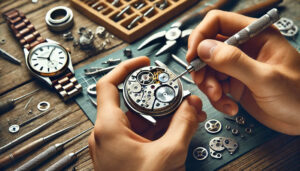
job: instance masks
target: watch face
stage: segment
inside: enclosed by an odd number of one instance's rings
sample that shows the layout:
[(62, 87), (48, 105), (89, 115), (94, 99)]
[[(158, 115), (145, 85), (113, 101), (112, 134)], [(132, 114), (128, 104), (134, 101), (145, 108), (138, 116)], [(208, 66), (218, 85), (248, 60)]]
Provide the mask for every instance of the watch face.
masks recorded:
[(68, 63), (68, 54), (66, 50), (62, 47), (56, 44), (48, 43), (42, 43), (34, 48), (30, 53), (28, 59), (28, 63), (30, 68), (34, 71), (42, 75), (51, 76), (59, 74), (67, 65)]

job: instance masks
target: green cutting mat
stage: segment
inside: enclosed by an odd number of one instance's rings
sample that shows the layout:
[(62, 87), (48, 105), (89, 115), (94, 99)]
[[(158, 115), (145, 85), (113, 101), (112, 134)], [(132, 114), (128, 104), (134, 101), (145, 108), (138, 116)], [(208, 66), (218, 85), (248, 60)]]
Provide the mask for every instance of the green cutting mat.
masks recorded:
[[(192, 94), (199, 96), (203, 102), (203, 108), (206, 112), (208, 117), (207, 119), (217, 119), (222, 123), (223, 127), (222, 131), (217, 134), (210, 134), (205, 131), (204, 126), (204, 122), (199, 124), (199, 127), (190, 144), (186, 165), (187, 171), (198, 170), (215, 170), (242, 155), (273, 137), (277, 133), (265, 127), (252, 118), (247, 112), (240, 108), (238, 115), (245, 116), (247, 124), (254, 124), (253, 135), (249, 135), (244, 132), (245, 128), (239, 126), (233, 122), (224, 119), (224, 114), (214, 109), (204, 94), (198, 89), (196, 85), (190, 84), (182, 80), (184, 88), (190, 90)], [(92, 122), (94, 123), (96, 118), (96, 108), (90, 101), (86, 89), (87, 86), (94, 83), (104, 75), (99, 75), (91, 77), (84, 75), (84, 70), (85, 68), (106, 66), (101, 63), (109, 58), (121, 58), (123, 61), (127, 59), (123, 54), (123, 50), (120, 50), (104, 58), (98, 60), (75, 71), (76, 77), (81, 85), (83, 86), (83, 93), (75, 99), (76, 101), (81, 108)], [(208, 151), (209, 147), (208, 144), (211, 139), (217, 136), (223, 136), (232, 138), (239, 142), (239, 149), (231, 156), (227, 150), (221, 152), (223, 156), (222, 159), (214, 159), (209, 156), (208, 158), (202, 161), (198, 161), (193, 158), (192, 153), (193, 149), (200, 146), (205, 147)], [(168, 65), (168, 66), (174, 73), (178, 74), (185, 70), (184, 68), (173, 60), (168, 53), (155, 58), (154, 54), (163, 44), (158, 43), (148, 47), (141, 51), (137, 51), (137, 48), (146, 37), (145, 38), (129, 46), (129, 47), (133, 52), (133, 56), (146, 56), (150, 57), (152, 66), (155, 60), (159, 60)], [(172, 52), (181, 58), (185, 61), (186, 41), (182, 41), (180, 47)], [(245, 137), (235, 136), (225, 129), (225, 125), (229, 125), (233, 128), (237, 128)], [(120, 97), (121, 101), (121, 108), (125, 111), (127, 110), (122, 97)], [(297, 40), (299, 40), (299, 35), (295, 40), (290, 40), (293, 46), (297, 47)], [(158, 32), (169, 28), (170, 24), (153, 32)], [(195, 25), (189, 27), (194, 29), (196, 22)]]

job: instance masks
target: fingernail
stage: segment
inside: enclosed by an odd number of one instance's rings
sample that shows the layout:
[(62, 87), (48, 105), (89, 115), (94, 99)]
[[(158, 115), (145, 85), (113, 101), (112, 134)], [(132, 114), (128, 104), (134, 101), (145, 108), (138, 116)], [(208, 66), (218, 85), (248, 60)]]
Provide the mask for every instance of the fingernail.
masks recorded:
[(205, 40), (201, 42), (199, 48), (199, 52), (198, 50), (200, 58), (205, 59), (203, 60), (211, 58), (213, 51), (215, 48), (217, 44), (214, 40)]
[(223, 104), (223, 109), (226, 114), (228, 114), (233, 115), (233, 111), (231, 105), (229, 104), (225, 104), (224, 106)]

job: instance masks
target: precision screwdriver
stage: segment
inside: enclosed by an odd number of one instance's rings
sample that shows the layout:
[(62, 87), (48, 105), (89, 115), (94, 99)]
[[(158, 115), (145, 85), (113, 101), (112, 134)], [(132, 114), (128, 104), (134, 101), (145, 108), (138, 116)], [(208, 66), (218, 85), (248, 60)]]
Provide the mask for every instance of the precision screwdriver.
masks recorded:
[(7, 52), (0, 48), (0, 54), (3, 58), (8, 60), (16, 64), (20, 65), (21, 63), (21, 61), (13, 56)]
[(78, 159), (78, 154), (82, 152), (83, 151), (88, 148), (88, 145), (85, 146), (79, 150), (75, 152), (70, 153), (59, 160), (55, 163), (45, 170), (46, 171), (52, 171), (63, 170), (65, 167), (74, 162)]
[(15, 107), (15, 102), (22, 99), (27, 97), (35, 93), (39, 90), (41, 89), (37, 89), (33, 91), (21, 96), (14, 99), (9, 99), (5, 101), (0, 102), (0, 114), (7, 112)]
[(19, 158), (20, 158), (42, 146), (54, 139), (66, 133), (71, 130), (75, 127), (82, 123), (83, 122), (80, 122), (73, 125), (60, 130), (53, 133), (49, 135), (38, 139), (20, 148), (6, 156), (0, 159), (0, 168), (2, 168), (12, 163), (18, 159)]
[(31, 137), (45, 129), (59, 120), (70, 113), (71, 113), (70, 111), (66, 111), (66, 112), (60, 115), (45, 123), (37, 127), (21, 136), (12, 141), (5, 145), (1, 147), (0, 148), (0, 154), (13, 147), (17, 145)]
[[(255, 36), (267, 28), (278, 20), (279, 18), (278, 10), (274, 8), (273, 8), (264, 15), (243, 29), (226, 40), (224, 43), (229, 44), (227, 45), (237, 46), (247, 41), (251, 38)], [(181, 77), (187, 73), (189, 73), (193, 71), (197, 71), (203, 68), (206, 64), (200, 58), (196, 58), (190, 62), (190, 64), (183, 73), (180, 74), (171, 81), (174, 81)]]
[(51, 146), (47, 149), (33, 158), (27, 162), (23, 164), (23, 165), (16, 169), (16, 171), (26, 171), (31, 170), (36, 167), (44, 161), (48, 159), (58, 153), (63, 151), (64, 149), (64, 145), (70, 142), (76, 138), (87, 132), (92, 129), (94, 128), (92, 127), (91, 127), (86, 130), (65, 141), (61, 143), (58, 143), (52, 146)]

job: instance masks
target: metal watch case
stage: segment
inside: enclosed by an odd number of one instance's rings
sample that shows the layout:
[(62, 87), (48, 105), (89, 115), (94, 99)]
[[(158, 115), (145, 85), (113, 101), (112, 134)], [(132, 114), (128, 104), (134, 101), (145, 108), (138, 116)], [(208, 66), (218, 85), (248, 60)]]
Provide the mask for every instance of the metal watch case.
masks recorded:
[(165, 67), (157, 66), (148, 66), (136, 70), (129, 75), (126, 79), (124, 83), (123, 93), (123, 97), (128, 108), (141, 115), (141, 116), (148, 115), (153, 117), (157, 117), (164, 116), (170, 114), (176, 110), (182, 102), (183, 98), (190, 94), (189, 92), (183, 91), (183, 87), (181, 82), (179, 79), (174, 81), (173, 80), (176, 76), (172, 71)]
[[(29, 51), (25, 48), (23, 50), (25, 58), (26, 65), (27, 67), (34, 76), (51, 86), (52, 84), (52, 83), (49, 77), (58, 76), (61, 74), (63, 74), (68, 68), (73, 74), (74, 72), (74, 70), (72, 64), (70, 52), (62, 46), (57, 42), (49, 39), (46, 39), (46, 42), (40, 44), (36, 46)], [(56, 72), (52, 74), (46, 75), (44, 73), (44, 75), (32, 69), (29, 64), (29, 57), (34, 50), (39, 47), (45, 45), (53, 45), (58, 46), (65, 50), (67, 54), (67, 62), (63, 68)]]

